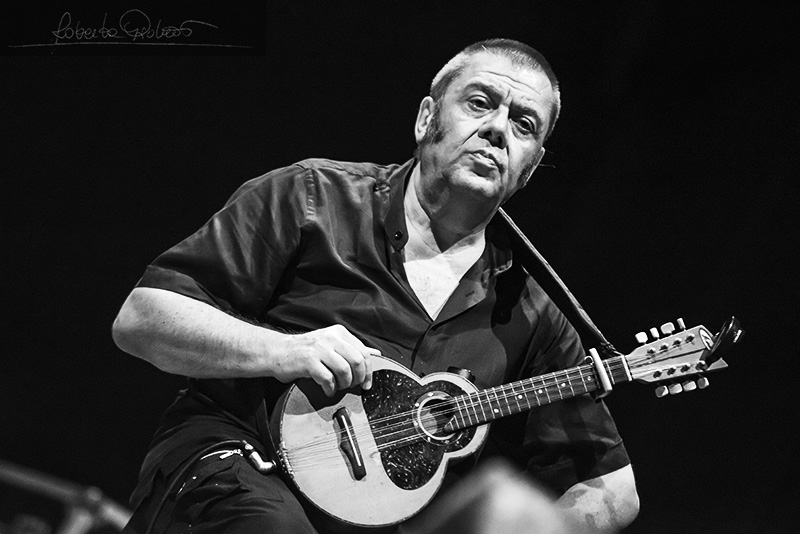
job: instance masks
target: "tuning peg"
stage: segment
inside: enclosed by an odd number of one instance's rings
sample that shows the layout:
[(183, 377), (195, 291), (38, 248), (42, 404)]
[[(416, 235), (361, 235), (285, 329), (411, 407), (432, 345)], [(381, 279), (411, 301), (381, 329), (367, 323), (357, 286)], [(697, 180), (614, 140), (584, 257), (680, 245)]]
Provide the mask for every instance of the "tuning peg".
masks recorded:
[(696, 389), (697, 389), (697, 384), (693, 381), (689, 380), (682, 383), (683, 391), (692, 391)]
[(673, 395), (677, 395), (683, 391), (682, 385), (678, 383), (674, 383), (669, 386), (668, 391), (669, 389), (669, 394)]
[(661, 331), (664, 335), (668, 336), (675, 332), (675, 325), (671, 322), (667, 322), (661, 326)]
[(709, 383), (708, 379), (705, 377), (701, 377), (696, 381), (697, 385), (698, 388), (703, 389), (707, 387), (708, 387)]
[(668, 390), (667, 386), (662, 385), (658, 387), (657, 387), (655, 391), (655, 394), (657, 398), (661, 398), (669, 394), (669, 390)]
[(648, 340), (647, 334), (644, 332), (638, 332), (635, 337), (636, 341), (642, 345), (646, 344)]
[(650, 328), (649, 332), (653, 339), (660, 339), (660, 335), (658, 329), (657, 330), (654, 326), (653, 328)]
[(685, 322), (684, 322), (683, 318), (678, 318), (676, 321), (679, 331), (684, 331), (686, 328)]

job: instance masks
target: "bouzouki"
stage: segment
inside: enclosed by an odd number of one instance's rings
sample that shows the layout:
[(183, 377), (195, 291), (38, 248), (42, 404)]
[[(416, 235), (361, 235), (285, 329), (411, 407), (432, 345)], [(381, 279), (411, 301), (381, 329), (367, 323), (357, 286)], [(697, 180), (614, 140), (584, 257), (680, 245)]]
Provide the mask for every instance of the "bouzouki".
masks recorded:
[(700, 325), (689, 329), (669, 325), (650, 332), (658, 338), (648, 343), (645, 333), (636, 337), (643, 344), (627, 355), (621, 355), (601, 360), (594, 349), (583, 365), (482, 390), (456, 373), (433, 373), (422, 378), (392, 360), (375, 356), (372, 389), (351, 388), (328, 398), (310, 378), (293, 383), (276, 408), (270, 427), (283, 471), (306, 501), (340, 524), (369, 528), (386, 527), (406, 520), (424, 508), (441, 486), (448, 463), (469, 456), (481, 448), (491, 421), (583, 394), (603, 396), (616, 384), (633, 381), (659, 384), (658, 396), (707, 386), (706, 373), (728, 367), (720, 355), (739, 340), (743, 332), (733, 317), (716, 336)]

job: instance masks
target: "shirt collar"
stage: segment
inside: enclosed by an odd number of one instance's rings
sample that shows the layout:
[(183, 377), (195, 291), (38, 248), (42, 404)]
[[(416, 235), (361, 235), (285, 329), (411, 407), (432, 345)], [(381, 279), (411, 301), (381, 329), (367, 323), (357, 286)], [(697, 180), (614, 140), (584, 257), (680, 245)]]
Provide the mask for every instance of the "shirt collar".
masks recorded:
[[(417, 161), (416, 159), (411, 159), (387, 177), (387, 183), (382, 188), (380, 194), (385, 194), (388, 207), (384, 221), (384, 227), (387, 241), (396, 251), (400, 251), (406, 244), (408, 240), (408, 234), (403, 207), (404, 194), (406, 186)], [(376, 188), (382, 185), (378, 184)]]
[[(385, 207), (384, 229), (387, 242), (398, 252), (403, 249), (408, 240), (408, 231), (406, 225), (403, 204), (405, 191), (412, 172), (418, 161), (415, 157), (399, 167), (387, 176), (385, 180), (379, 180), (375, 187), (376, 195), (380, 196)], [(495, 215), (486, 228), (486, 250), (478, 261), (484, 276), (493, 277), (506, 271), (511, 267), (513, 260), (510, 241), (507, 228), (499, 215)]]

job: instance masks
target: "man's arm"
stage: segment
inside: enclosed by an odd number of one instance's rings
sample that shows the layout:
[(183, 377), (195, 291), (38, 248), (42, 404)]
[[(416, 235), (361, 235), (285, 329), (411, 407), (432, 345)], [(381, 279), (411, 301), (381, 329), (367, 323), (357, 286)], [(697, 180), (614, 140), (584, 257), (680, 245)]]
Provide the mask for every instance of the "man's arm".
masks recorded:
[(302, 334), (286, 334), (243, 321), (207, 304), (174, 292), (154, 288), (140, 287), (133, 290), (123, 305), (113, 325), (112, 335), (119, 348), (154, 365), (163, 371), (198, 378), (273, 377), (285, 382), (305, 377), (313, 378), (330, 396), (335, 390), (358, 385), (369, 388), (371, 384), (371, 355), (378, 354), (377, 350), (366, 347), (342, 326), (337, 325)]
[(581, 525), (586, 525), (586, 533), (612, 533), (617, 532), (631, 523), (639, 512), (639, 501), (631, 466), (628, 465), (617, 470), (595, 478), (575, 484), (557, 501), (557, 505), (569, 519)]

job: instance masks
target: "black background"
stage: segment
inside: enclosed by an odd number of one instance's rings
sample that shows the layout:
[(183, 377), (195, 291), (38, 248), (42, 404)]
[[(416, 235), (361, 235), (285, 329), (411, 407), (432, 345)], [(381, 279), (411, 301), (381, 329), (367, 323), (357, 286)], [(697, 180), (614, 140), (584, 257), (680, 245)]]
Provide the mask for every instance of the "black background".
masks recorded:
[[(388, 163), (405, 161), (414, 149), (412, 126), (418, 104), (436, 71), (465, 44), (499, 35), (526, 41), (546, 54), (560, 78), (564, 112), (531, 184), (507, 205), (508, 210), (559, 273), (610, 340), (625, 353), (635, 348), (634, 333), (679, 317), (715, 330), (731, 315), (739, 316), (747, 333), (741, 348), (727, 360), (731, 368), (711, 376), (709, 389), (656, 400), (651, 387), (639, 384), (616, 388), (608, 401), (632, 457), (642, 504), (640, 517), (626, 532), (786, 532), (797, 523), (797, 403), (793, 388), (798, 368), (799, 253), (797, 159), (799, 95), (792, 81), (799, 61), (790, 10), (766, 4), (646, 1), (626, 3), (555, 1), (414, 4), (389, 2), (269, 3), (220, 8), (209, 2), (179, 2), (150, 8), (153, 20), (203, 20), (218, 25), (218, 32), (195, 33), (194, 41), (235, 47), (108, 45), (28, 46), (53, 43), (52, 31), (66, 10), (89, 27), (147, 3), (59, 4), (24, 8), (6, 17), (6, 55), (2, 60), (2, 335), (0, 458), (101, 490), (114, 500), (126, 502), (158, 416), (183, 382), (117, 350), (110, 337), (110, 325), (120, 305), (149, 260), (200, 226), (244, 180), (309, 156)], [(4, 487), (0, 489), (0, 522), (31, 506), (55, 522), (59, 507)]]

